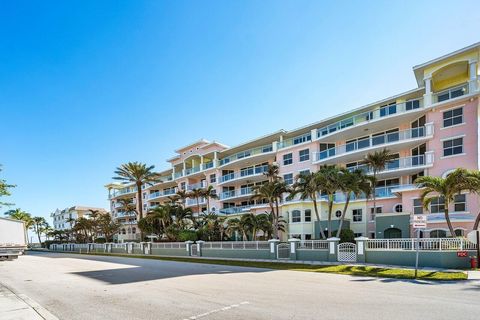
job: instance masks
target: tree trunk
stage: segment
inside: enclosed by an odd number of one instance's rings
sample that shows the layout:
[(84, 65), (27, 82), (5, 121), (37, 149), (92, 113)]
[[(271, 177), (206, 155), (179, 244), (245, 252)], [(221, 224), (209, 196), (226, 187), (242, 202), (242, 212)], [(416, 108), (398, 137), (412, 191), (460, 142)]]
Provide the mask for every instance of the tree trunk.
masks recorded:
[(276, 199), (275, 200), (276, 213), (275, 220), (275, 231), (276, 239), (279, 239), (278, 227), (279, 213), (279, 207), (278, 198)]
[(209, 198), (210, 199), (208, 195), (206, 196), (207, 208), (207, 214), (211, 213), (210, 212), (210, 202)]
[[(275, 215), (273, 203), (269, 202), (269, 204), (271, 211), (272, 218), (273, 234), (277, 234), (275, 232), (276, 229), (278, 229), (276, 225), (275, 219)], [(272, 236), (271, 234), (270, 236)]]
[(476, 219), (474, 223), (473, 230), (477, 230), (480, 223), (480, 211), (477, 215)]
[[(137, 183), (137, 204), (138, 208), (139, 218), (137, 221), (143, 218), (143, 212), (142, 193), (142, 188), (141, 190), (142, 183)], [(140, 241), (143, 241), (143, 232), (140, 228)]]
[(328, 208), (328, 238), (330, 238), (332, 233), (332, 226), (331, 221), (332, 217), (333, 203), (334, 199), (332, 198), (334, 197), (333, 195), (329, 195)]
[(314, 205), (314, 209), (319, 226), (320, 234), (323, 240), (324, 239), (326, 238), (324, 233), (322, 229), (320, 217), (318, 210), (318, 208), (317, 201), (315, 197), (312, 197), (312, 200)]
[[(376, 170), (374, 170), (373, 175), (373, 212), (376, 217), (377, 212), (376, 211), (376, 182), (377, 184), (376, 177)], [(368, 212), (367, 213), (368, 215)]]
[(36, 227), (36, 231), (38, 238), (40, 246), (42, 246), (42, 244), (40, 234), (40, 230), (38, 224)]
[(346, 214), (347, 209), (349, 205), (350, 197), (350, 193), (348, 193), (342, 214), (340, 220), (339, 225), (336, 236), (338, 239), (340, 236), (341, 230), (343, 226), (343, 222)]
[(452, 237), (455, 237), (455, 233), (451, 222), (450, 220), (448, 206), (449, 203), (446, 200), (445, 203), (445, 208), (444, 212), (446, 221), (450, 232)]

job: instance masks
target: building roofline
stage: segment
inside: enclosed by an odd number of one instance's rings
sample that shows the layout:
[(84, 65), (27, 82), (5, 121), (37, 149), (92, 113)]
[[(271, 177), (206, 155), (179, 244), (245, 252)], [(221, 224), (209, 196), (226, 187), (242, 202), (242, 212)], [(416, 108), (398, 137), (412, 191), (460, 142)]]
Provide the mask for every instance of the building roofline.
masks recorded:
[(469, 51), (478, 47), (480, 47), (480, 42), (477, 42), (473, 44), (455, 51), (449, 53), (423, 63), (415, 66), (413, 68), (414, 71), (418, 69), (423, 68), (429, 65), (449, 58), (462, 53)]
[(211, 142), (203, 138), (202, 138), (198, 140), (185, 146), (179, 148), (175, 150), (173, 150), (177, 153), (181, 153), (182, 150), (187, 149), (191, 147), (201, 143), (210, 144)]

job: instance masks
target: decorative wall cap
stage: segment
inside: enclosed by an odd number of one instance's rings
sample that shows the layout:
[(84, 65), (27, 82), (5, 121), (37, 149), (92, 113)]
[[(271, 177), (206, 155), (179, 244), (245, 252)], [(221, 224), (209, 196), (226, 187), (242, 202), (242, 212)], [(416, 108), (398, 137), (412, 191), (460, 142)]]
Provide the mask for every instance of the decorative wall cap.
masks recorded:
[(328, 238), (327, 241), (340, 241), (340, 238), (334, 237), (330, 237), (332, 238)]

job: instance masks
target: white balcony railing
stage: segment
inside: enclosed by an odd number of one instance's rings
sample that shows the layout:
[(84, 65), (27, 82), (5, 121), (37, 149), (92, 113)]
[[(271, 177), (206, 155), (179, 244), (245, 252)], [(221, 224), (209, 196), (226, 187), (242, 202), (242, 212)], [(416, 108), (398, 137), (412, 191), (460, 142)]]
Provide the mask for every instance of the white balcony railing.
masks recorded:
[(435, 100), (435, 102), (440, 102), (452, 99), (461, 96), (468, 94), (468, 84), (462, 84), (464, 85), (457, 86), (434, 94)]
[(137, 192), (137, 188), (135, 187), (126, 187), (128, 188), (120, 189), (119, 189), (114, 192), (112, 197), (117, 197), (126, 194), (133, 193)]
[(206, 187), (206, 182), (200, 182), (196, 183), (187, 185), (186, 189), (189, 191), (196, 189), (201, 189)]
[(387, 147), (390, 145), (406, 141), (413, 140), (433, 135), (433, 124), (427, 124), (427, 125), (420, 127), (378, 135), (374, 136), (370, 136), (363, 139), (353, 141), (337, 147), (332, 148), (316, 153), (314, 158), (317, 162), (322, 160), (355, 152), (364, 149), (379, 146), (377, 147), (383, 146)]
[(164, 196), (172, 195), (176, 193), (176, 190), (174, 189), (164, 189), (166, 190), (158, 191), (154, 192), (149, 195), (149, 199), (152, 199)]
[(240, 206), (225, 208), (219, 210), (220, 213), (225, 214), (231, 214), (244, 213), (250, 211), (248, 210), (254, 206), (251, 205), (247, 205), (243, 206)]
[(267, 170), (268, 172), (268, 165), (262, 165), (264, 166), (249, 167), (251, 168), (244, 169), (238, 172), (227, 174), (220, 177), (220, 183), (223, 183), (228, 181), (240, 179), (244, 177), (248, 177), (256, 175), (263, 175)]
[(223, 200), (237, 197), (246, 196), (250, 196), (253, 194), (252, 189), (251, 187), (242, 187), (244, 188), (240, 188), (240, 190), (231, 190), (225, 191), (220, 194), (220, 200)]
[(311, 132), (308, 132), (308, 133), (295, 137), (283, 140), (283, 141), (277, 143), (277, 148), (280, 149), (285, 148), (302, 143), (307, 142), (312, 140), (312, 136)]
[(273, 152), (273, 148), (272, 144), (268, 144), (270, 145), (265, 145), (260, 147), (249, 149), (235, 154), (231, 156), (220, 159), (220, 166), (224, 165), (231, 162), (245, 158), (250, 157), (257, 155), (266, 153)]
[(354, 126), (390, 116), (400, 114), (414, 110), (419, 109), (423, 107), (423, 99), (416, 99), (405, 102), (392, 105), (388, 105), (377, 109), (372, 111), (365, 112), (352, 116), (329, 125), (318, 129), (317, 132), (317, 139), (324, 136), (349, 127)]

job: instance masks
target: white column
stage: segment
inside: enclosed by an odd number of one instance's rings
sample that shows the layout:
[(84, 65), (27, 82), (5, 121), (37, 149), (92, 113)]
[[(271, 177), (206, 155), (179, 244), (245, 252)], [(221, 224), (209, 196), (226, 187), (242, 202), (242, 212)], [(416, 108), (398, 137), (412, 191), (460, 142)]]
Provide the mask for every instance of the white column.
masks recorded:
[(203, 167), (204, 163), (204, 159), (202, 154), (200, 157), (200, 170), (201, 170), (205, 169)]
[(471, 93), (476, 91), (479, 89), (478, 86), (478, 79), (477, 62), (476, 60), (473, 60), (469, 61), (469, 93)]
[(183, 161), (183, 166), (182, 175), (185, 175), (186, 165), (185, 161), (184, 163)]
[(431, 82), (432, 82), (431, 76), (427, 76), (429, 77), (424, 78), (425, 87), (424, 102), (424, 106), (426, 107), (432, 104), (433, 102), (432, 86)]

